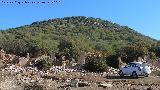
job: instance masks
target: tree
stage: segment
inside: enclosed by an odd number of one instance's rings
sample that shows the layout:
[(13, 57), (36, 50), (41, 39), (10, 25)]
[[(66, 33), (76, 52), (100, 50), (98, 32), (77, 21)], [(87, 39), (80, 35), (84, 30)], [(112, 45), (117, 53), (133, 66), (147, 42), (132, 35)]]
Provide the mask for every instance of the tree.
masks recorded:
[(79, 51), (75, 45), (76, 44), (72, 44), (74, 43), (70, 41), (65, 39), (62, 39), (59, 44), (58, 46), (59, 52), (60, 54), (66, 57), (66, 59), (70, 59), (69, 60), (72, 58), (77, 59), (79, 55), (79, 52), (77, 51)]
[(138, 59), (138, 57), (143, 57), (148, 54), (148, 49), (144, 47), (132, 46), (128, 46), (121, 48), (117, 53), (117, 55), (123, 58), (122, 60), (128, 63)]
[(157, 58), (155, 53), (154, 52), (150, 52), (150, 56), (149, 54), (150, 58), (150, 59), (155, 60)]
[(151, 52), (155, 53), (156, 57), (160, 57), (160, 46), (156, 45), (157, 46), (153, 46), (150, 50)]

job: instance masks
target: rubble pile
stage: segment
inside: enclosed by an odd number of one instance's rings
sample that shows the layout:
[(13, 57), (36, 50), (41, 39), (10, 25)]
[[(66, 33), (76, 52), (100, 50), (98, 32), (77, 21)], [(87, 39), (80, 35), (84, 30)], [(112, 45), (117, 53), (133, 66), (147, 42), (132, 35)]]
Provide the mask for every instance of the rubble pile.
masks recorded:
[(160, 68), (157, 67), (152, 65), (151, 68), (152, 71), (160, 71)]
[(108, 76), (115, 75), (117, 76), (118, 75), (118, 71), (120, 70), (110, 67), (108, 67), (107, 72), (107, 74)]
[(70, 73), (68, 72), (76, 72), (78, 70), (65, 68), (62, 66), (53, 66), (50, 68), (50, 72), (54, 72), (52, 73), (57, 72), (62, 72), (62, 71)]

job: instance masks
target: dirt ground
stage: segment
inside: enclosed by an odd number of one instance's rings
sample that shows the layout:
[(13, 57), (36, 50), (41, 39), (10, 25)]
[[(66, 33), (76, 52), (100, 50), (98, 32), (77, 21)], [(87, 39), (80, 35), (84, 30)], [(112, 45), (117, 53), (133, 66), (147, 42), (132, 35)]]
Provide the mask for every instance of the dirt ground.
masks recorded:
[[(155, 76), (151, 75), (148, 77), (144, 77), (142, 76), (137, 78), (133, 78), (128, 76), (124, 77), (121, 77), (117, 75), (113, 75), (105, 77), (90, 75), (84, 76), (80, 76), (78, 73), (74, 72), (76, 73), (65, 74), (65, 75), (64, 77), (61, 73), (62, 77), (54, 75), (59, 78), (61, 78), (65, 79), (64, 80), (68, 78), (77, 78), (81, 80), (86, 81), (91, 84), (89, 86), (81, 87), (73, 88), (75, 87), (68, 88), (66, 89), (71, 90), (160, 90), (160, 78), (159, 76)], [(104, 87), (98, 86), (102, 83), (109, 84), (113, 85), (110, 87)], [(66, 90), (63, 88), (59, 88), (59, 90)]]
[[(50, 73), (44, 76), (40, 76), (36, 75), (28, 76), (23, 73), (18, 74), (11, 72), (4, 71), (0, 71), (0, 90), (160, 90), (160, 77), (153, 74), (152, 74), (148, 77), (143, 77), (133, 78), (128, 76), (124, 77), (120, 77), (119, 75), (115, 75), (105, 76), (105, 77), (95, 73), (88, 73), (84, 75), (83, 73), (79, 72), (74, 72), (70, 73), (64, 72), (54, 73)], [(88, 83), (87, 84), (87, 85), (75, 87), (71, 87), (68, 82), (72, 79), (79, 79), (79, 81)], [(30, 85), (29, 87), (31, 88), (29, 89), (24, 89), (24, 85), (28, 85), (29, 85), (28, 82), (33, 82), (32, 81), (38, 84), (37, 85), (41, 86), (45, 89), (35, 89), (34, 86)], [(19, 79), (20, 77), (21, 81), (19, 83)], [(103, 84), (104, 86), (100, 85)], [(22, 79), (23, 77), (23, 81)], [(25, 84), (24, 83), (25, 81)]]

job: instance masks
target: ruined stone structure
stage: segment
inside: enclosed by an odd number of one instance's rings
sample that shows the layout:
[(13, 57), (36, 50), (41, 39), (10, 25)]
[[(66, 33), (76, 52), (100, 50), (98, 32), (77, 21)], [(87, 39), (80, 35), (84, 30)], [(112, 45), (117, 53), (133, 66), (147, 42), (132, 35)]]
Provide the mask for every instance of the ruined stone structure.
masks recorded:
[(29, 58), (21, 57), (19, 57), (19, 63), (18, 63), (21, 67), (26, 66), (29, 64)]
[(85, 52), (81, 52), (80, 57), (78, 59), (77, 65), (78, 64), (82, 65), (86, 63), (85, 61), (86, 55), (86, 53)]
[(2, 49), (0, 49), (0, 60), (5, 60), (6, 59), (5, 56), (5, 51)]
[(51, 53), (53, 54), (50, 54), (50, 58), (52, 61), (56, 61), (56, 58), (55, 53)]

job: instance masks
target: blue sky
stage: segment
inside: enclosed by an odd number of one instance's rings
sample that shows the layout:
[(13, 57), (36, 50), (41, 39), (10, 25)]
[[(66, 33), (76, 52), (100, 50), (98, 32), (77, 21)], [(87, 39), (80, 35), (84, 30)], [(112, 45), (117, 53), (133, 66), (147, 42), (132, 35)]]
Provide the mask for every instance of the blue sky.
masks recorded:
[[(61, 2), (60, 3), (48, 4), (22, 4), (18, 5), (17, 3), (13, 4), (6, 4), (2, 3), (2, 1), (6, 2), (7, 1), (16, 1), (14, 0), (1, 0), (0, 3), (0, 29), (4, 30), (8, 28), (12, 28), (20, 26), (27, 25), (31, 24), (32, 22), (45, 20), (49, 19), (66, 17), (71, 16), (86, 16), (99, 18), (117, 23), (121, 25), (126, 25), (147, 36), (149, 36), (158, 40), (160, 40), (160, 12), (159, 13), (160, 7), (160, 0), (60, 0)], [(42, 0), (16, 0), (19, 1), (44, 1)], [(54, 1), (52, 0), (43, 0), (46, 1)]]

